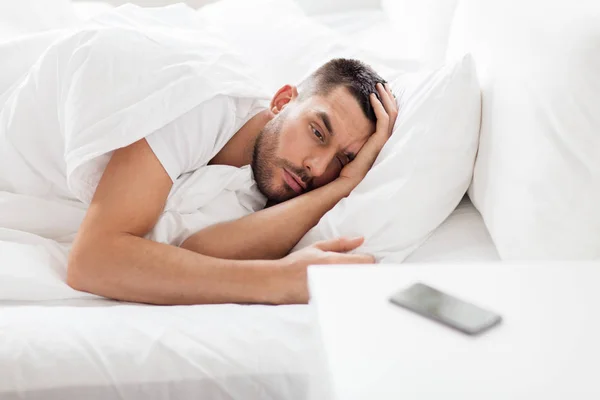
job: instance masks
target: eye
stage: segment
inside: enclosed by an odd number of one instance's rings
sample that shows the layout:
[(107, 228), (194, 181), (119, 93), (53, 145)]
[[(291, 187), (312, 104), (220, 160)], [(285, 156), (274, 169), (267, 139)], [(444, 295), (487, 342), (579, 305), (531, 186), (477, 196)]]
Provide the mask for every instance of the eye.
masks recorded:
[(311, 126), (312, 131), (315, 136), (322, 142), (324, 142), (324, 137), (318, 130)]

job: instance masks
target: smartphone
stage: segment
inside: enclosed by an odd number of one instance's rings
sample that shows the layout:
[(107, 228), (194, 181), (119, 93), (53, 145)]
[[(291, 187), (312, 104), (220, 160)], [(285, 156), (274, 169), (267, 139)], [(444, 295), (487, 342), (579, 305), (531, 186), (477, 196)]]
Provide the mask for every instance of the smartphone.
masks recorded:
[(483, 332), (500, 323), (502, 318), (499, 314), (482, 308), (468, 302), (459, 299), (422, 283), (416, 283), (411, 286), (401, 290), (392, 296), (390, 300), (392, 303), (417, 313), (425, 317), (435, 320), (469, 335), (475, 335)]

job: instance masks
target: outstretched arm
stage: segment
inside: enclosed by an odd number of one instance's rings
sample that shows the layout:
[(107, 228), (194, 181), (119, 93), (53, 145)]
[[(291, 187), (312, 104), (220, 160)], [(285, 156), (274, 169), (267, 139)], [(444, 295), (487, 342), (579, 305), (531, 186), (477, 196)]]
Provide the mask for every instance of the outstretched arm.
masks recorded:
[(391, 134), (397, 113), (397, 108), (393, 95), (388, 87), (378, 86), (381, 103), (373, 94), (371, 101), (377, 116), (377, 124), (376, 131), (363, 147), (355, 159), (342, 170), (339, 178), (329, 184), (272, 207), (254, 213), (237, 220), (214, 225), (197, 232), (182, 243), (181, 247), (203, 254), (224, 258), (237, 259), (276, 259), (286, 256), (297, 243), (312, 227), (316, 225), (324, 214), (335, 206), (340, 200), (348, 195), (364, 177), (373, 164), (377, 156)]
[(342, 253), (358, 247), (362, 241), (342, 239), (320, 244), (280, 260), (235, 260), (213, 257), (173, 246), (148, 240), (144, 237), (154, 226), (163, 209), (172, 184), (168, 175), (146, 141), (143, 139), (131, 145), (115, 151), (104, 172), (69, 255), (67, 283), (75, 289), (120, 300), (156, 304), (256, 303), (278, 304), (285, 303), (305, 303), (308, 299), (306, 269), (309, 264), (352, 263), (373, 262), (373, 257)]
[(307, 231), (316, 225), (322, 216), (343, 198), (349, 194), (353, 187), (351, 183), (343, 180), (338, 180), (292, 199), (246, 216), (237, 220), (217, 224), (206, 228), (194, 234), (182, 243), (181, 247), (196, 252), (216, 257), (244, 260), (255, 259), (278, 259), (286, 256)]

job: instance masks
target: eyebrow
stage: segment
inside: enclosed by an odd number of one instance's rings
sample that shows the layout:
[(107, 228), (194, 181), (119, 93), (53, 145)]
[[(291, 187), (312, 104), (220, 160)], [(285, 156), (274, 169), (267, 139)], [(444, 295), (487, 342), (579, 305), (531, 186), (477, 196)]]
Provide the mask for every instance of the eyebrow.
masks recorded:
[(330, 119), (327, 113), (323, 111), (318, 111), (317, 114), (322, 120), (325, 126), (329, 133), (333, 136), (335, 136), (334, 132), (333, 132)]
[[(331, 121), (327, 113), (323, 111), (317, 111), (317, 115), (321, 118), (323, 123), (328, 131), (331, 135), (331, 136), (335, 136), (335, 135), (331, 126)], [(353, 159), (356, 157), (355, 153), (349, 152), (344, 154), (349, 158), (349, 161), (355, 160)]]

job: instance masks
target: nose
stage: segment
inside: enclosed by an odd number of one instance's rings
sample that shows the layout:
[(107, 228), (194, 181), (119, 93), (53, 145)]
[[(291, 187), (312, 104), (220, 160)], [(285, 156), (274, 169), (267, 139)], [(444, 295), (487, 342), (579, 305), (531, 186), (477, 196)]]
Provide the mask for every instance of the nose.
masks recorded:
[(327, 170), (335, 154), (329, 154), (329, 152), (319, 151), (306, 158), (304, 163), (304, 167), (308, 170), (310, 174), (313, 178), (317, 178), (323, 175)]

